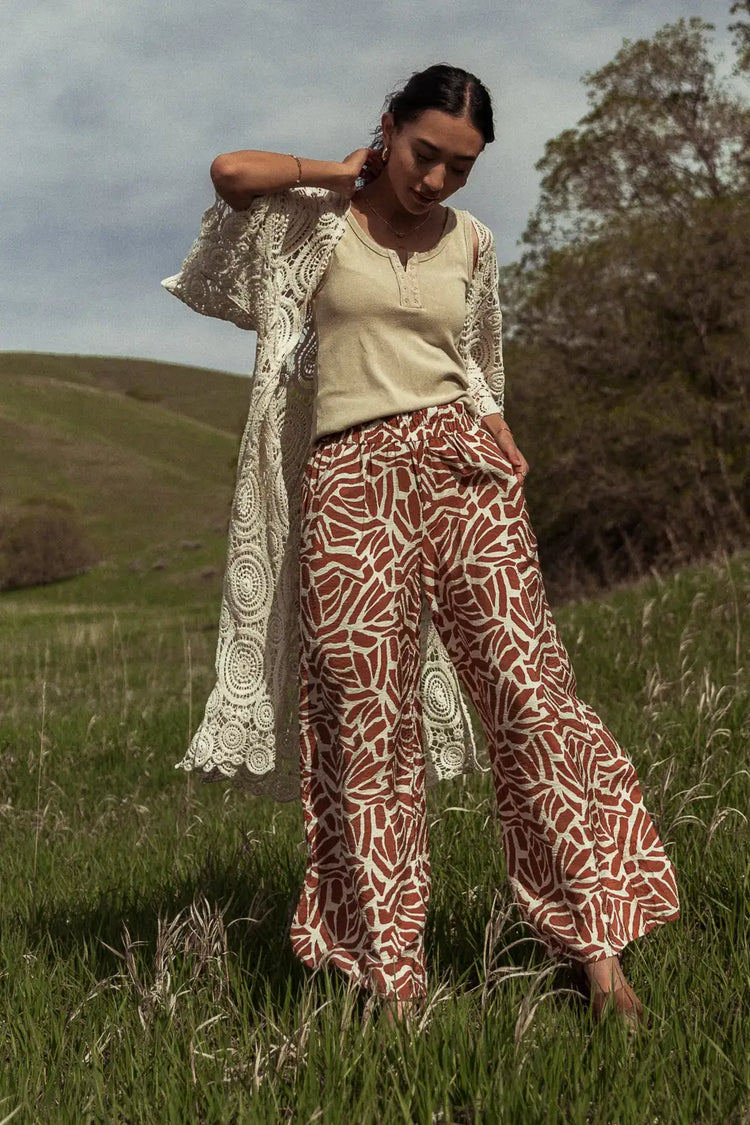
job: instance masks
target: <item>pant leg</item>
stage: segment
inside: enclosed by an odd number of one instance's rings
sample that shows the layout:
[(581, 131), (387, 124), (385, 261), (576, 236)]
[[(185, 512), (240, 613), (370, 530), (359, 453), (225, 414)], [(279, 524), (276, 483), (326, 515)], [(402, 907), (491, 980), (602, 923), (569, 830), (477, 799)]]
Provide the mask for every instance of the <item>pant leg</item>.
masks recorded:
[(301, 667), (300, 672), (301, 794), (307, 847), (307, 872), (289, 934), (295, 954), (312, 968), (329, 961), (367, 989), (402, 998), (425, 995), (426, 983), (423, 939), (430, 885), (425, 793), (425, 768), (418, 693), (420, 608), (419, 505), (408, 453), (388, 430), (379, 427), (314, 449), (303, 481), (300, 586)]
[(523, 918), (544, 941), (548, 954), (593, 961), (620, 952), (626, 944), (660, 924), (680, 917), (676, 876), (644, 804), (635, 768), (596, 713), (578, 698), (573, 670), (552, 618), (542, 583), (534, 537), (520, 485), (493, 438), (476, 423), (443, 435), (425, 448), (422, 478), (425, 536), (425, 581), (436, 627), (480, 716), (488, 742), (510, 883)]

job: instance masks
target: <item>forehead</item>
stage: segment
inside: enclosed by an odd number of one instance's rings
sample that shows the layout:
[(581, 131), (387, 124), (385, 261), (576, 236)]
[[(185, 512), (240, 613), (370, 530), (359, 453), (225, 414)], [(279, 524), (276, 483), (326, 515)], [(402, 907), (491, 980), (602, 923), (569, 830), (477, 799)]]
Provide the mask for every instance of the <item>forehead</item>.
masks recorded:
[(440, 110), (429, 109), (422, 112), (415, 121), (405, 123), (402, 130), (412, 137), (422, 139), (439, 150), (446, 156), (473, 158), (479, 155), (485, 146), (482, 134), (472, 123), (468, 117), (456, 117)]

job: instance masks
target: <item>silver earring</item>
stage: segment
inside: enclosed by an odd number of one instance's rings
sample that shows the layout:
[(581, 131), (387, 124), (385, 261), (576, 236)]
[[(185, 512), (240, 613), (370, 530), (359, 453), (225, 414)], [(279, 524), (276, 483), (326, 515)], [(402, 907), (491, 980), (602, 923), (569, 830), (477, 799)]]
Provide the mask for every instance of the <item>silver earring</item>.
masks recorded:
[(389, 146), (385, 146), (382, 151), (382, 160), (384, 164), (387, 163), (388, 159), (389, 150)]

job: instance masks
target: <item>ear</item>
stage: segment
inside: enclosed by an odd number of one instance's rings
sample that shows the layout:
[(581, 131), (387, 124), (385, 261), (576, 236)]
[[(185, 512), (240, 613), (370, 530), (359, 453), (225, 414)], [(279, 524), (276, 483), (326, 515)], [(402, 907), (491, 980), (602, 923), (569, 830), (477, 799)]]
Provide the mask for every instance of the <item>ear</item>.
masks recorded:
[(389, 146), (391, 143), (392, 135), (394, 127), (394, 118), (393, 114), (389, 112), (385, 112), (381, 118), (381, 126), (383, 138), (383, 142), (385, 146)]

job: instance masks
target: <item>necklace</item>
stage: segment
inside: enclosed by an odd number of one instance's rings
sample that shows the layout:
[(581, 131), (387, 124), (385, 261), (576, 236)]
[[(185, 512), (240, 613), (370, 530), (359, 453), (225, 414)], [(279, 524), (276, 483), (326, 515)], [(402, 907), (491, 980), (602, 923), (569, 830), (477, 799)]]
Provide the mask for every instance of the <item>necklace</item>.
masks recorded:
[(404, 239), (426, 224), (431, 217), (429, 213), (426, 218), (406, 232), (402, 233), (397, 230), (366, 198), (361, 201), (382, 221), (394, 232), (399, 239)]

